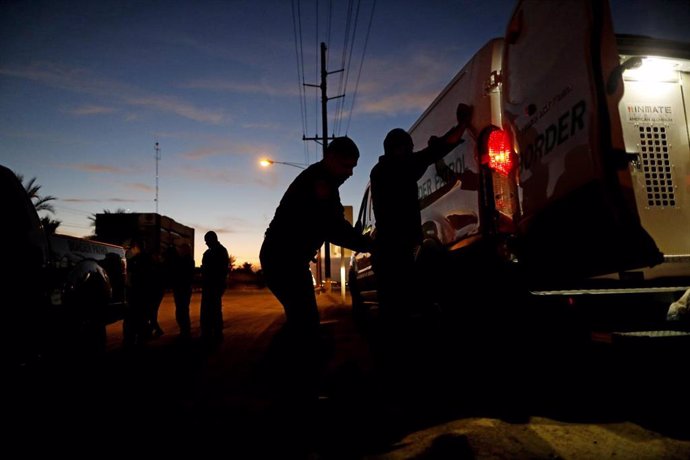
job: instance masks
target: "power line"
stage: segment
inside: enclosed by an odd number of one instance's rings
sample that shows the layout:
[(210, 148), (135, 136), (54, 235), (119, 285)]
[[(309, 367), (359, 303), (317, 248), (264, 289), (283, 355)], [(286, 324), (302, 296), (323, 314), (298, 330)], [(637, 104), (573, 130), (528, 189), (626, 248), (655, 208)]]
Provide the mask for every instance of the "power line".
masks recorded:
[[(302, 32), (301, 17), (301, 10), (299, 0), (295, 6), (295, 0), (292, 0), (292, 7), (293, 31), (293, 36), (295, 44), (295, 49), (299, 96), (300, 110), (303, 138), (306, 134), (307, 122), (306, 91), (304, 85), (304, 69)], [(308, 144), (303, 143), (305, 151), (305, 162), (310, 163)]]
[(66, 211), (71, 212), (76, 214), (80, 214), (88, 216), (94, 213), (89, 212), (73, 208), (57, 205), (53, 206), (57, 209)]
[[(293, 0), (292, 6), (293, 20), (293, 26), (298, 72), (298, 83), (301, 79), (300, 96), (300, 108), (303, 115), (303, 140), (313, 140), (321, 143), (324, 153), (329, 139), (328, 126), (327, 101), (331, 99), (344, 98), (349, 75), (349, 67), (352, 61), (360, 7), (359, 0), (353, 16), (353, 0), (348, 0), (343, 48), (341, 60), (343, 65), (342, 69), (332, 72), (327, 71), (328, 65), (328, 56), (326, 52), (329, 48), (323, 40), (320, 44), (320, 53), (316, 54), (317, 63), (315, 70), (319, 69), (318, 62), (318, 56), (320, 56), (321, 84), (307, 84), (304, 80), (304, 56), (302, 44), (302, 26), (300, 2)], [(306, 92), (303, 88), (305, 86), (319, 88), (321, 92), (321, 119), (322, 123), (321, 136), (307, 137), (305, 133), (308, 119)], [(333, 97), (327, 97), (327, 76), (332, 73), (344, 71), (346, 62), (348, 69), (345, 76), (341, 75), (338, 88), (340, 95)], [(324, 244), (325, 254), (325, 279), (330, 282), (330, 252), (329, 243), (327, 240)], [(334, 124), (339, 131), (342, 118), (344, 103), (340, 100), (335, 111)], [(319, 40), (319, 9), (317, 0), (315, 4), (315, 16), (316, 20), (315, 29), (317, 44)], [(330, 44), (331, 33), (332, 3), (329, 3), (327, 34), (328, 43)], [(365, 51), (363, 50), (357, 82), (359, 81)], [(318, 279), (320, 283), (321, 262), (317, 266)], [(365, 50), (369, 33), (365, 39)], [(314, 97), (314, 103), (318, 104), (318, 99)], [(368, 29), (371, 30), (371, 18)], [(318, 133), (318, 124), (314, 132)]]
[[(340, 78), (336, 87), (342, 101), (336, 101), (332, 123), (331, 136), (340, 135), (343, 130), (343, 123), (347, 115), (345, 134), (349, 131), (350, 124), (360, 81), (369, 38), (372, 27), (376, 1), (373, 0), (366, 35), (364, 39), (357, 77), (353, 91), (347, 91), (350, 84), (349, 77), (355, 55), (355, 48), (357, 44), (357, 34), (361, 29), (358, 25), (364, 9), (361, 0), (347, 0), (343, 16), (344, 22), (343, 47), (341, 55), (341, 67), (345, 73)], [(311, 122), (308, 108), (311, 104), (307, 100), (307, 93), (304, 87), (317, 85), (305, 85), (306, 70), (305, 65), (302, 9), (300, 0), (293, 0), (292, 4), (293, 24), (293, 36), (295, 45), (300, 101), (300, 109), (302, 120), (303, 139), (307, 138), (307, 127)], [(325, 33), (328, 45), (326, 49), (330, 51), (330, 45), (332, 37), (334, 12), (332, 0), (330, 0), (326, 8), (321, 8), (318, 0), (314, 4), (315, 23), (314, 28), (318, 45), (319, 33)], [(313, 99), (314, 107), (314, 130), (318, 133), (319, 96), (315, 94)], [(351, 94), (352, 99), (349, 103), (349, 112), (345, 101), (346, 93)], [(314, 69), (318, 76), (318, 57), (319, 53), (315, 53), (316, 63)], [(319, 24), (321, 20), (326, 20), (326, 27), (322, 28)], [(305, 150), (305, 156), (309, 157), (310, 153), (308, 146)], [(328, 138), (329, 133), (323, 133), (321, 137)], [(326, 55), (326, 67), (330, 56)], [(311, 163), (311, 159), (307, 158), (307, 163)]]
[(352, 117), (352, 114), (354, 110), (355, 99), (357, 94), (359, 84), (364, 62), (369, 37), (373, 21), (375, 7), (376, 5), (376, 0), (374, 0), (372, 5), (367, 32), (365, 38), (359, 69), (355, 86), (353, 93), (351, 107), (348, 115), (348, 119), (347, 126), (345, 132), (345, 136), (349, 132), (349, 128)]
[[(346, 70), (343, 75), (341, 75), (339, 87), (339, 93), (345, 95), (346, 93), (347, 85), (349, 74), (352, 51), (354, 48), (354, 38), (356, 34), (359, 5), (358, 1), (354, 21), (352, 19), (352, 0), (348, 2), (347, 16), (342, 55), (341, 62), (341, 67)], [(344, 98), (342, 101), (337, 101), (336, 110), (334, 125), (338, 128), (334, 132), (340, 132), (340, 123), (342, 119), (342, 115), (344, 103)], [(350, 38), (352, 34), (352, 41)], [(352, 27), (352, 33), (350, 31)]]

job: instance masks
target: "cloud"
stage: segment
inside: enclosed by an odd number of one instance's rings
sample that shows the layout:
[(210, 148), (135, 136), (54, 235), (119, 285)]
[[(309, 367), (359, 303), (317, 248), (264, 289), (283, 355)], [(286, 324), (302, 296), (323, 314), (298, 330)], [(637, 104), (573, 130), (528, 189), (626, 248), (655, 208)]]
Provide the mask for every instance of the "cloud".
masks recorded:
[(189, 36), (182, 36), (179, 32), (172, 36), (162, 39), (170, 45), (177, 47), (186, 47), (196, 52), (201, 53), (216, 58), (220, 58), (230, 60), (236, 60), (237, 54), (235, 50), (230, 49), (223, 44), (203, 42)]
[(361, 98), (356, 104), (355, 110), (359, 113), (378, 114), (393, 116), (404, 113), (418, 113), (424, 111), (437, 94), (428, 91), (423, 93), (409, 94), (395, 94), (378, 98), (373, 98), (369, 99)]
[[(459, 68), (456, 59), (452, 59), (442, 51), (418, 48), (413, 50), (401, 50), (398, 54), (384, 58), (370, 58), (364, 65), (362, 80), (357, 90), (354, 109), (355, 113), (378, 114), (393, 116), (400, 114), (417, 113), (426, 109)], [(344, 104), (350, 108), (351, 98)]]
[(86, 106), (77, 107), (69, 109), (64, 109), (62, 112), (78, 116), (100, 115), (112, 113), (116, 111), (114, 108), (92, 105), (84, 105)]
[(78, 93), (107, 98), (116, 100), (127, 105), (141, 107), (162, 112), (173, 113), (179, 116), (203, 123), (220, 124), (226, 121), (227, 117), (222, 110), (198, 107), (179, 98), (154, 93), (114, 80), (100, 77), (85, 69), (75, 68), (43, 62), (25, 66), (0, 66), (0, 75), (30, 80), (48, 86)]
[(288, 85), (284, 84), (252, 83), (248, 83), (217, 79), (196, 79), (179, 86), (187, 89), (197, 89), (247, 94), (260, 94), (272, 96), (288, 96), (290, 97), (299, 96), (299, 92), (294, 84)]
[(122, 174), (130, 172), (123, 168), (118, 167), (109, 165), (98, 164), (82, 163), (77, 164), (73, 164), (68, 166), (70, 168), (86, 172), (95, 173), (99, 173)]
[(220, 224), (216, 226), (211, 226), (198, 224), (193, 226), (201, 236), (208, 231), (214, 231), (219, 234), (231, 234), (246, 233), (246, 229), (250, 229), (253, 231), (252, 223), (244, 218), (230, 215), (220, 217)]
[(252, 129), (276, 130), (280, 130), (283, 128), (281, 125), (274, 123), (245, 123), (241, 124), (241, 128)]
[(130, 199), (120, 198), (108, 198), (98, 199), (90, 198), (92, 199), (74, 198), (60, 198), (60, 201), (68, 202), (73, 203), (95, 203), (112, 202), (131, 203), (149, 201), (149, 200)]
[(251, 177), (245, 172), (227, 168), (222, 169), (216, 168), (205, 168), (192, 167), (183, 169), (182, 174), (194, 180), (200, 180), (206, 182), (211, 182), (236, 185), (250, 183)]
[(155, 191), (155, 188), (149, 185), (141, 183), (130, 183), (126, 186), (133, 189), (146, 192), (151, 192)]
[(46, 62), (41, 62), (26, 66), (20, 66), (12, 67), (6, 66), (0, 67), (0, 75), (3, 75), (31, 80), (49, 86), (66, 90), (95, 95), (106, 95), (112, 92), (127, 91), (131, 91), (132, 89), (116, 81), (97, 78), (85, 69), (73, 68)]
[(125, 97), (125, 102), (131, 105), (140, 106), (156, 109), (160, 111), (174, 113), (185, 118), (191, 119), (196, 121), (218, 125), (226, 121), (226, 116), (219, 110), (207, 110), (198, 108), (191, 104), (186, 103), (176, 98), (168, 96), (144, 96), (142, 97)]
[(274, 146), (258, 144), (248, 144), (231, 144), (203, 147), (184, 152), (179, 155), (183, 158), (190, 160), (197, 160), (213, 156), (246, 156), (257, 155), (270, 156), (275, 150)]
[(227, 149), (224, 147), (202, 147), (195, 149), (182, 153), (181, 156), (182, 158), (190, 160), (197, 160), (203, 158), (214, 156), (218, 156), (227, 154)]
[(209, 231), (213, 231), (219, 234), (233, 234), (238, 232), (234, 229), (228, 227), (218, 226), (211, 227), (204, 225), (197, 224), (193, 226), (198, 234), (203, 236)]

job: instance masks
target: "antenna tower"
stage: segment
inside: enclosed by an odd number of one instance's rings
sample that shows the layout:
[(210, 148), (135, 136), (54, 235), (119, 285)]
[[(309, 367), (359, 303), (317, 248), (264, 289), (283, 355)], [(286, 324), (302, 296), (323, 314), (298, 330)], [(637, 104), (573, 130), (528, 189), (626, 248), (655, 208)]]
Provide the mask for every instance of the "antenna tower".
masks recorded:
[(161, 158), (161, 152), (160, 147), (158, 142), (156, 140), (154, 150), (155, 148), (155, 195), (156, 215), (159, 211), (159, 161)]

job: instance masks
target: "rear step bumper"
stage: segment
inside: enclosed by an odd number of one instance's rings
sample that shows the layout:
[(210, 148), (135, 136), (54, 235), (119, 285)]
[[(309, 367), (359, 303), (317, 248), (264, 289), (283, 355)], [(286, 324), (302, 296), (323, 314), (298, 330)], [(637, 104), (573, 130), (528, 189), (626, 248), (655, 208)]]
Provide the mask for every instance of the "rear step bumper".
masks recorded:
[(682, 330), (649, 330), (647, 331), (604, 332), (598, 331), (590, 333), (591, 341), (597, 343), (611, 344), (627, 342), (636, 342), (641, 341), (652, 340), (675, 342), (690, 342), (690, 332)]

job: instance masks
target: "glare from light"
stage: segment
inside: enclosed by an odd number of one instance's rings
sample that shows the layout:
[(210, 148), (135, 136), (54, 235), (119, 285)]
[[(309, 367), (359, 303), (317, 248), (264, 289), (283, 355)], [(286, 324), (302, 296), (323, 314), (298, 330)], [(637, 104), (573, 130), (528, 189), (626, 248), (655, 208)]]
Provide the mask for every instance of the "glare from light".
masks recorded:
[(268, 167), (277, 164), (290, 166), (301, 169), (305, 169), (308, 165), (300, 163), (278, 161), (264, 158), (259, 161), (260, 166), (264, 167)]
[(642, 64), (638, 67), (625, 70), (623, 74), (624, 79), (629, 81), (652, 82), (674, 82), (678, 81), (678, 71), (676, 70), (677, 64), (670, 60), (657, 58), (642, 58)]

